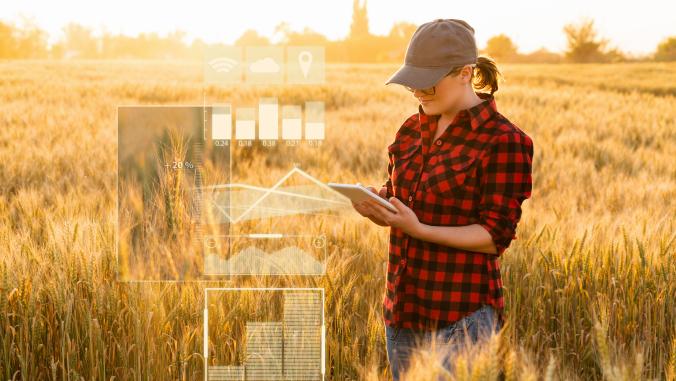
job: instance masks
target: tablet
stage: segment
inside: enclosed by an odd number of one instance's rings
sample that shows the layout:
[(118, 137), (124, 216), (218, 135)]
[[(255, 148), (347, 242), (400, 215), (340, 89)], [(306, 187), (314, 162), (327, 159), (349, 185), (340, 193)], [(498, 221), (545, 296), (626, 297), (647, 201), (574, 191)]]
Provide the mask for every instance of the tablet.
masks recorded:
[(369, 190), (369, 189), (359, 184), (350, 184), (328, 183), (327, 185), (331, 188), (347, 197), (354, 202), (358, 203), (368, 199), (372, 199), (391, 211), (395, 213), (399, 211), (390, 202)]

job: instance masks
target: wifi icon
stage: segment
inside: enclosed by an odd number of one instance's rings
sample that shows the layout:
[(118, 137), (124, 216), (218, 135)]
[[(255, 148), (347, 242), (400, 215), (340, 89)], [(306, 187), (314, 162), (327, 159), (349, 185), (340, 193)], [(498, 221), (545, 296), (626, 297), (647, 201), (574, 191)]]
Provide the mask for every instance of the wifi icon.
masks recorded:
[(234, 59), (226, 57), (219, 57), (208, 61), (209, 66), (215, 71), (221, 73), (228, 73), (234, 68), (238, 65), (238, 61)]
[(205, 84), (217, 85), (232, 84), (240, 83), (242, 79), (244, 66), (243, 51), (242, 47), (230, 47), (225, 46), (213, 49), (209, 49), (204, 52), (203, 69), (203, 76)]

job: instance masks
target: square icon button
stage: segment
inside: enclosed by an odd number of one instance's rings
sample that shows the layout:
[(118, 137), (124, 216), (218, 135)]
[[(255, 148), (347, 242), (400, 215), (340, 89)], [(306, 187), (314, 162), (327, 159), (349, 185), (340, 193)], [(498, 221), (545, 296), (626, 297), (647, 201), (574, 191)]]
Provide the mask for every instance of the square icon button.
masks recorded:
[(242, 48), (238, 47), (213, 47), (205, 50), (204, 55), (204, 63), (203, 67), (204, 83), (208, 85), (231, 84), (241, 83), (243, 70), (242, 53)]
[(287, 48), (287, 59), (286, 63), (287, 69), (287, 82), (290, 84), (323, 84), (325, 79), (325, 51), (324, 47), (318, 46), (291, 46)]
[(282, 47), (267, 46), (263, 47), (246, 47), (246, 82), (253, 84), (281, 84), (283, 81), (284, 51)]

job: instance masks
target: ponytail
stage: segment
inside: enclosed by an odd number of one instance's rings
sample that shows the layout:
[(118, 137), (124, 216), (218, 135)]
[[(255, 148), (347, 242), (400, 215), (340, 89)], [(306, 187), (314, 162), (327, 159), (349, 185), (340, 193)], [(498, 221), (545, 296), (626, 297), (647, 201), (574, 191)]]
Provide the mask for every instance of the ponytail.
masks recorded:
[(498, 78), (501, 74), (497, 67), (496, 63), (492, 58), (485, 56), (478, 56), (476, 66), (472, 76), (472, 83), (474, 88), (478, 90), (490, 89), (490, 94), (493, 95), (498, 89)]

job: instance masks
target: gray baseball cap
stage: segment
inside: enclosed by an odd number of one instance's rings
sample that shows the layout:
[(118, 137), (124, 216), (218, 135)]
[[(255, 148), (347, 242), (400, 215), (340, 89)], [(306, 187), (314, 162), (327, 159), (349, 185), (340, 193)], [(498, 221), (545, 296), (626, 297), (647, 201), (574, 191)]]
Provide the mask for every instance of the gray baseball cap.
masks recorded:
[(470, 64), (476, 64), (478, 55), (474, 34), (474, 30), (467, 22), (457, 19), (437, 19), (419, 26), (413, 35), (408, 45), (405, 57), (405, 63), (399, 69), (385, 84), (395, 83), (418, 89), (428, 88), (434, 85), (455, 67)]

